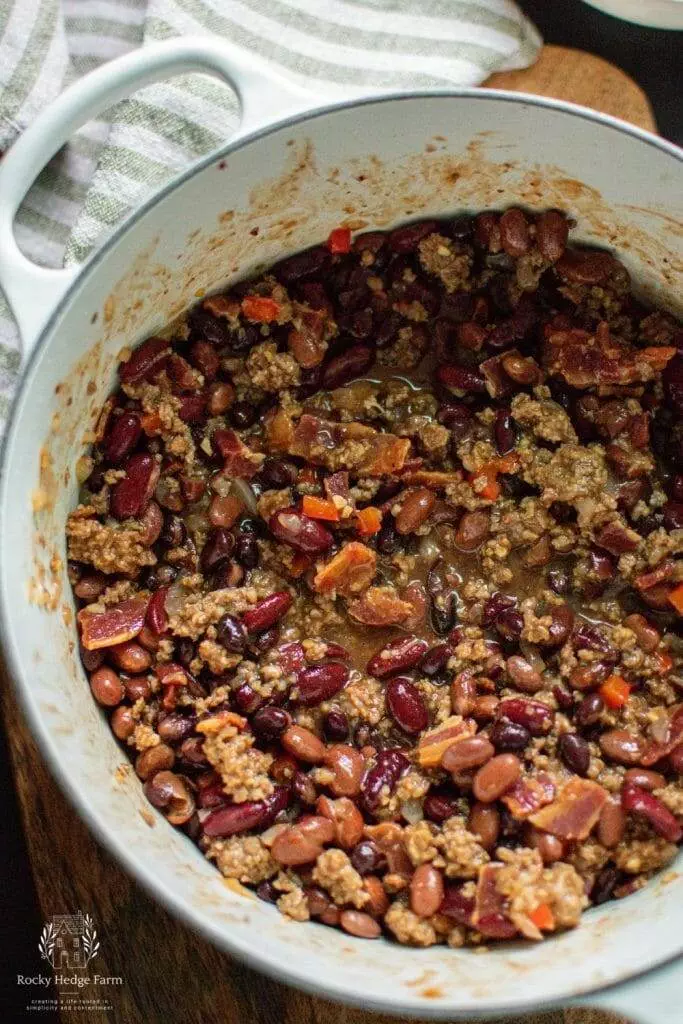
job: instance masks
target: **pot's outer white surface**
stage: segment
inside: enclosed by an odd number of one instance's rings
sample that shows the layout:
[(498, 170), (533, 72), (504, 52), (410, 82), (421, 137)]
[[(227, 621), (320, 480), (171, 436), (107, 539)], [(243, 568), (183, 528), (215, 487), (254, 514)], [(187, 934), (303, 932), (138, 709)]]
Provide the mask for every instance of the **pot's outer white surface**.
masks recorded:
[[(62, 290), (70, 285), (30, 359), (6, 439), (0, 497), (0, 585), (3, 643), (32, 728), (57, 776), (95, 833), (157, 898), (214, 942), (283, 980), (337, 999), (407, 1016), (455, 1018), (513, 1012), (567, 1000), (623, 981), (682, 953), (680, 910), (683, 883), (674, 866), (633, 897), (589, 911), (580, 927), (547, 942), (494, 949), (485, 955), (436, 947), (421, 951), (381, 941), (369, 944), (320, 925), (294, 925), (265, 903), (231, 890), (191, 843), (151, 809), (103, 714), (93, 703), (76, 649), (73, 610), (65, 572), (64, 519), (77, 501), (74, 468), (112, 383), (120, 349), (159, 329), (194, 300), (259, 266), (319, 240), (341, 223), (385, 227), (406, 218), (521, 203), (532, 208), (563, 207), (576, 218), (579, 237), (614, 245), (652, 296), (680, 313), (683, 276), (683, 155), (673, 147), (624, 124), (570, 105), (483, 90), (383, 99), (318, 112), (248, 136), (182, 177), (125, 224), (77, 276), (35, 271), (12, 248), (6, 226), (27, 179), (26, 168), (37, 169), (88, 106), (86, 86), (66, 114), (64, 97), (51, 125), (51, 144), (30, 138), (13, 165), (11, 153), (0, 169), (0, 237), (0, 284), (8, 291), (28, 343)], [(112, 85), (132, 87), (140, 71), (201, 64), (237, 78), (250, 122), (264, 124), (268, 104), (302, 110), (302, 95), (280, 81), (264, 92), (255, 66), (221, 44), (188, 41), (149, 49), (99, 84), (98, 102), (112, 99)], [(671, 965), (638, 982), (584, 1000), (662, 1024), (680, 1021), (681, 970)]]

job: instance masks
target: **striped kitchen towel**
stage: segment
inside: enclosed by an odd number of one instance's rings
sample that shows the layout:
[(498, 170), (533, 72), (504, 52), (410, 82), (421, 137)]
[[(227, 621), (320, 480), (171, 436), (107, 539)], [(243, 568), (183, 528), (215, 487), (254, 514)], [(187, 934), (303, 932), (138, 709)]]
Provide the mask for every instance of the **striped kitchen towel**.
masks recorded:
[[(9, 147), (18, 133), (73, 79), (138, 46), (179, 35), (204, 34), (223, 36), (270, 61), (297, 83), (341, 97), (349, 83), (370, 90), (481, 83), (494, 71), (526, 67), (534, 61), (541, 43), (536, 31), (511, 0), (4, 0), (0, 0), (0, 151)], [(237, 105), (232, 91), (213, 77), (188, 75), (147, 87), (109, 112), (107, 117), (84, 126), (40, 176), (20, 210), (16, 223), (17, 240), (29, 257), (44, 265), (78, 264), (135, 205), (176, 172), (228, 139), (237, 122)], [(18, 336), (12, 316), (0, 295), (0, 433), (7, 413), (20, 366)]]

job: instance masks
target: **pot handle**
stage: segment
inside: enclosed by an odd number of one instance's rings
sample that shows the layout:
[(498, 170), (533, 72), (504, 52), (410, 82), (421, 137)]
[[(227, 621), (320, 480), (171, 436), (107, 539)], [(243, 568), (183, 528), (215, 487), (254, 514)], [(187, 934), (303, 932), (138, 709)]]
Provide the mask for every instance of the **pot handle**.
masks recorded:
[(680, 1024), (683, 1017), (683, 959), (679, 958), (673, 961), (619, 985), (611, 987), (601, 992), (572, 1001), (570, 1005), (574, 1007), (587, 1007), (624, 1015), (628, 1020), (643, 1024)]
[(18, 323), (22, 340), (24, 357), (28, 356), (45, 324), (79, 273), (79, 267), (52, 269), (37, 266), (23, 255), (14, 238), (13, 223), (17, 211), (35, 177), (75, 131), (88, 120), (143, 86), (169, 76), (194, 71), (210, 72), (224, 78), (237, 94), (240, 105), (240, 125), (233, 139), (275, 122), (285, 116), (310, 110), (318, 105), (310, 93), (281, 75), (264, 60), (226, 41), (200, 37), (189, 37), (167, 41), (141, 48), (111, 61), (71, 85), (25, 130), (0, 162), (0, 283)]

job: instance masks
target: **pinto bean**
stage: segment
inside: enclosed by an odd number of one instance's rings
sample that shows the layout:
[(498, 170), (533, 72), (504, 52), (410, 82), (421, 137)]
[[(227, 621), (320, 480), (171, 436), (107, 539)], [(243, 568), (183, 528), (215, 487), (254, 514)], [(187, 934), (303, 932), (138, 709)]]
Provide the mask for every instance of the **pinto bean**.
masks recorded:
[(372, 939), (378, 938), (381, 934), (381, 926), (375, 919), (365, 912), (349, 909), (341, 911), (339, 922), (343, 930), (349, 934), (359, 938)]
[(282, 746), (291, 754), (299, 760), (315, 764), (324, 761), (326, 753), (326, 749), (324, 745), (312, 731), (297, 725), (292, 725), (286, 729), (281, 738)]
[(334, 778), (330, 783), (330, 788), (335, 796), (355, 797), (360, 791), (362, 775), (365, 769), (365, 762), (361, 754), (353, 746), (338, 744), (327, 749), (325, 755), (325, 764), (334, 773)]
[(455, 542), (463, 551), (474, 551), (481, 545), (488, 536), (490, 527), (490, 512), (481, 509), (473, 512), (466, 512), (462, 517), (456, 531)]
[(473, 784), (473, 791), (476, 799), (482, 803), (488, 804), (496, 800), (511, 788), (521, 775), (521, 762), (514, 754), (506, 753), (495, 756), (479, 769), (475, 776)]
[(441, 764), (444, 769), (453, 773), (459, 774), (472, 768), (479, 767), (494, 756), (495, 752), (494, 745), (484, 735), (472, 736), (452, 743), (446, 750), (442, 758)]
[(411, 879), (409, 890), (410, 905), (412, 910), (417, 916), (425, 918), (430, 917), (437, 912), (444, 898), (444, 883), (442, 873), (430, 863), (424, 863), (417, 867)]
[(603, 753), (611, 759), (619, 763), (633, 765), (639, 763), (646, 749), (646, 742), (644, 738), (620, 729), (613, 729), (602, 734), (599, 739), (599, 744)]
[(520, 656), (516, 655), (507, 659), (506, 666), (508, 674), (517, 687), (523, 691), (529, 693), (533, 693), (541, 689), (544, 684), (541, 676), (531, 665), (527, 660)]
[(399, 534), (404, 535), (416, 532), (428, 518), (436, 502), (436, 496), (435, 492), (426, 488), (419, 488), (408, 493), (395, 519), (395, 527)]
[(597, 833), (599, 842), (608, 849), (616, 847), (622, 840), (626, 824), (626, 815), (623, 809), (619, 798), (611, 795), (601, 810)]

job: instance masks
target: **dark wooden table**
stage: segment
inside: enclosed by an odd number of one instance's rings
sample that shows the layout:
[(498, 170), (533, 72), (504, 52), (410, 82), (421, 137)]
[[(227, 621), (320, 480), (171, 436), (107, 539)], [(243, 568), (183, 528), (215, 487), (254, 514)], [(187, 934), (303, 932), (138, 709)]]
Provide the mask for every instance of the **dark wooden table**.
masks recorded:
[[(31, 1018), (52, 1024), (92, 1024), (94, 1011), (61, 1007), (59, 1011), (26, 1012), (27, 992), (16, 983), (17, 975), (31, 976), (47, 972), (37, 946), (43, 923), (57, 914), (91, 913), (102, 943), (97, 968), (102, 975), (121, 975), (124, 985), (106, 993), (111, 1005), (98, 1016), (109, 1024), (252, 1024), (324, 1022), (331, 1024), (368, 1024), (396, 1019), (370, 1016), (306, 996), (262, 977), (214, 949), (168, 915), (128, 878), (88, 833), (51, 778), (21, 718), (8, 682), (3, 680), (2, 705), (5, 734), (0, 731), (0, 1022), (11, 1024)], [(522, 3), (549, 41), (584, 47), (627, 66), (648, 92), (660, 129), (673, 138), (683, 135), (675, 101), (675, 54), (680, 65), (682, 36), (636, 29), (601, 15), (575, 0), (562, 3), (542, 1)], [(648, 99), (623, 74), (601, 61), (550, 47), (534, 70), (495, 77), (491, 84), (575, 100), (652, 128), (654, 124)], [(584, 1010), (525, 1017), (527, 1024), (607, 1024), (609, 1017)]]

